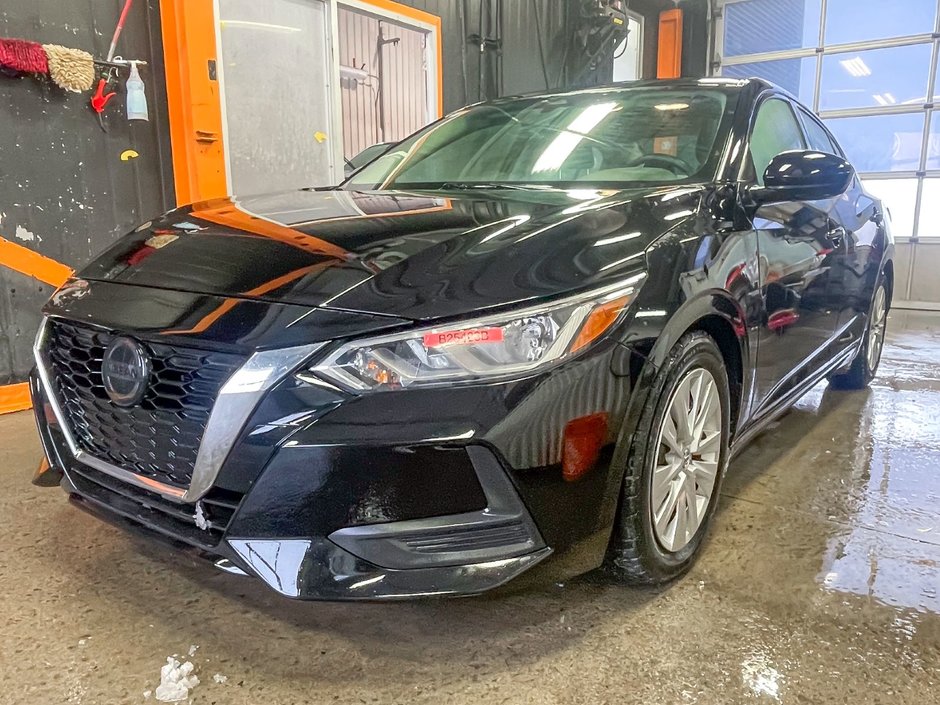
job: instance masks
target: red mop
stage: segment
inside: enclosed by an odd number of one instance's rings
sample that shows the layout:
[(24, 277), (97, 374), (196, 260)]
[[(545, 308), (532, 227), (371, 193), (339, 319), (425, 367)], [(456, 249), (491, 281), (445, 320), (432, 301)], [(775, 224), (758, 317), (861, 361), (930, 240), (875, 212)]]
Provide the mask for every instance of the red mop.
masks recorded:
[(43, 48), (39, 43), (16, 39), (8, 39), (0, 38), (0, 67), (12, 71), (48, 74), (49, 70), (47, 57)]

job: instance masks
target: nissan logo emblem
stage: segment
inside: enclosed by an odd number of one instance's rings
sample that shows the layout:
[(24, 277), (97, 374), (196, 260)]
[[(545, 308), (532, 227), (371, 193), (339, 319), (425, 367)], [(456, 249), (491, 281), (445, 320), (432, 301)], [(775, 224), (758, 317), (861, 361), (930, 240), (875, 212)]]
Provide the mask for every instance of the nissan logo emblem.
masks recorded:
[(132, 338), (118, 337), (113, 340), (104, 351), (102, 366), (102, 377), (105, 390), (112, 401), (119, 406), (128, 407), (139, 403), (146, 392), (151, 371), (151, 361), (147, 352), (141, 344)]

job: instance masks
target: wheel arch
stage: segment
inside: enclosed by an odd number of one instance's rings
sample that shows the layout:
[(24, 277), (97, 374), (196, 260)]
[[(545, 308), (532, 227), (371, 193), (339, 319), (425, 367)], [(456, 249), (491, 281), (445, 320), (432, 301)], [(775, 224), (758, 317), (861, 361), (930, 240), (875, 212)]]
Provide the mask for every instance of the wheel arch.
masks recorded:
[(884, 263), (882, 269), (885, 279), (884, 279), (887, 292), (887, 297), (889, 308), (893, 298), (895, 282), (894, 264), (892, 258), (887, 258)]
[(740, 421), (746, 390), (744, 368), (749, 356), (749, 344), (744, 312), (741, 306), (728, 292), (719, 289), (706, 292), (687, 302), (671, 317), (654, 344), (649, 357), (650, 362), (658, 370), (674, 345), (688, 332), (699, 330), (705, 332), (716, 342), (728, 372), (731, 406), (731, 430), (733, 435)]

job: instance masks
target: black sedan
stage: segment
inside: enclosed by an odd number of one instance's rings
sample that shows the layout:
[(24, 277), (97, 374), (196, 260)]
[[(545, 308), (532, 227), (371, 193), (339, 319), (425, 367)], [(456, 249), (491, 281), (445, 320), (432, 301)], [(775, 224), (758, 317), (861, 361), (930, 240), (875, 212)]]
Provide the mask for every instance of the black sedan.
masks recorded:
[(623, 580), (660, 583), (682, 574), (700, 550), (730, 457), (822, 378), (844, 388), (863, 388), (876, 374), (894, 282), (893, 247), (883, 206), (865, 191), (827, 127), (790, 95), (761, 80), (706, 79), (650, 82), (499, 100), (459, 110), (395, 146), (339, 187), (194, 204), (137, 227), (55, 293), (45, 309), (31, 386), (46, 458), (35, 482), (61, 485), (79, 507), (212, 560), (222, 570), (256, 576), (286, 596), (311, 599), (366, 599), (480, 593), (525, 575), (556, 579), (603, 566)]

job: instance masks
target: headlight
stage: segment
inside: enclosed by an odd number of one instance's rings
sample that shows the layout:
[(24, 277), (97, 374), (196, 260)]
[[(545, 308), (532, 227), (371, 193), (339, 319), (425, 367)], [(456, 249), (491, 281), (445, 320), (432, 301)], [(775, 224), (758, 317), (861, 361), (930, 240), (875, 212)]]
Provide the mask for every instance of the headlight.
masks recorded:
[(520, 375), (557, 363), (578, 353), (612, 327), (633, 299), (644, 275), (639, 275), (617, 285), (544, 305), (458, 323), (346, 343), (300, 376), (314, 373), (352, 391), (385, 391), (414, 387), (445, 386), (452, 383)]

